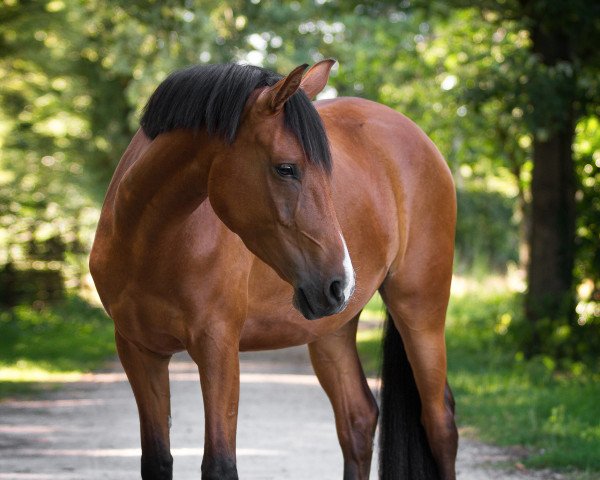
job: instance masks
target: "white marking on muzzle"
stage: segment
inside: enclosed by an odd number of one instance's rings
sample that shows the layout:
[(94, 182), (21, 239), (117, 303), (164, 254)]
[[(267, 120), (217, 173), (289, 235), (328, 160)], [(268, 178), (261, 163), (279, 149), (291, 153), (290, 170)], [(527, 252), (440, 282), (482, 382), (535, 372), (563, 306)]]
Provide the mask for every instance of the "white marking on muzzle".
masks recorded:
[(344, 249), (344, 258), (343, 263), (345, 274), (346, 280), (346, 284), (343, 292), (344, 294), (344, 301), (347, 302), (352, 294), (354, 290), (355, 286), (355, 273), (352, 264), (347, 245), (344, 238), (342, 234), (340, 233)]

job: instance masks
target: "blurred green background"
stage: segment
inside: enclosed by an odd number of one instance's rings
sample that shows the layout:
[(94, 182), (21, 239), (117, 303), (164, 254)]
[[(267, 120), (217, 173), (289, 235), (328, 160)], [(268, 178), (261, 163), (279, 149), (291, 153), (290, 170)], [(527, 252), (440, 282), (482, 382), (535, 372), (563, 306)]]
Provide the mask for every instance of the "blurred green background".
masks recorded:
[[(455, 277), (448, 326), (450, 380), (457, 392), (460, 422), (466, 432), (503, 444), (520, 444), (529, 448), (528, 465), (572, 469), (593, 475), (600, 470), (600, 371), (600, 26), (600, 4), (581, 0), (482, 0), (474, 7), (462, 0), (347, 1), (343, 0), (277, 1), (152, 1), (2, 0), (0, 12), (0, 397), (35, 390), (98, 366), (114, 353), (111, 323), (98, 307), (87, 268), (87, 257), (104, 192), (120, 156), (138, 126), (139, 113), (150, 93), (170, 71), (192, 63), (247, 62), (285, 73), (297, 65), (331, 57), (339, 60), (321, 97), (357, 96), (379, 101), (409, 116), (429, 134), (446, 158), (456, 181), (459, 209)], [(365, 328), (358, 337), (368, 372), (375, 373), (381, 313), (376, 297), (365, 311)]]

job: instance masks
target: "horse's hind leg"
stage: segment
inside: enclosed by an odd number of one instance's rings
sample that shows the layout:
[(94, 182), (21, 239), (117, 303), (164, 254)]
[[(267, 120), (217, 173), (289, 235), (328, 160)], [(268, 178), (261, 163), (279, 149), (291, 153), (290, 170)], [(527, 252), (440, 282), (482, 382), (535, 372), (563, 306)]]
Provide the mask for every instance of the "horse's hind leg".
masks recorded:
[(172, 471), (173, 461), (170, 451), (169, 429), (170, 417), (170, 396), (168, 370), (170, 357), (159, 356), (138, 347), (124, 338), (116, 331), (116, 342), (118, 354), (128, 378), (134, 394), (138, 408), (140, 423), (142, 453), (141, 464), (141, 475), (143, 480), (172, 480)]
[(454, 401), (447, 383), (446, 351), (444, 330), (450, 278), (441, 281), (431, 278), (419, 289), (407, 288), (406, 277), (400, 279), (401, 275), (387, 278), (380, 290), (385, 303), (401, 336), (414, 377), (421, 402), (421, 421), (424, 427), (429, 445), (442, 480), (455, 480), (455, 464), (458, 442), (458, 437), (454, 419)]
[(368, 479), (369, 475), (373, 445), (373, 439), (378, 417), (378, 407), (365, 378), (356, 349), (356, 331), (359, 315), (336, 332), (309, 344), (309, 351), (315, 372), (330, 400), (334, 410), (337, 431), (344, 458), (344, 479)]

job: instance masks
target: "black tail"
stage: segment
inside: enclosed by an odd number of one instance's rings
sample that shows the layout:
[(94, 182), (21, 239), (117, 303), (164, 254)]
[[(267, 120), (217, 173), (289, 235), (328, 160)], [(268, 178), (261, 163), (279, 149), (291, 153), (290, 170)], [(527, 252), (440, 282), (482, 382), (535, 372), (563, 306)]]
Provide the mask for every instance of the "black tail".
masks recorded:
[(428, 443), (425, 432), (420, 420), (421, 412), (421, 404), (413, 374), (404, 347), (402, 339), (388, 312), (383, 342), (383, 359), (381, 371), (381, 393), (379, 445), (380, 449), (379, 464), (380, 480), (439, 480), (439, 474)]

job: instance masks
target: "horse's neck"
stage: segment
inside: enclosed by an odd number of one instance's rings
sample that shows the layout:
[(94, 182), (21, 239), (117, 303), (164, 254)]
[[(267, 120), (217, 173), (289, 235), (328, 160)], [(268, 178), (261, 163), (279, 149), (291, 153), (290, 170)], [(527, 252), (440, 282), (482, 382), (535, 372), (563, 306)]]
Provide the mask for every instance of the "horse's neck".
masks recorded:
[(211, 160), (217, 144), (216, 140), (203, 133), (194, 134), (188, 131), (179, 130), (158, 136), (123, 175), (116, 191), (113, 208), (115, 227), (121, 237), (142, 236), (156, 239), (159, 233), (168, 231), (169, 227), (183, 220), (191, 214), (207, 196), (207, 183)]

